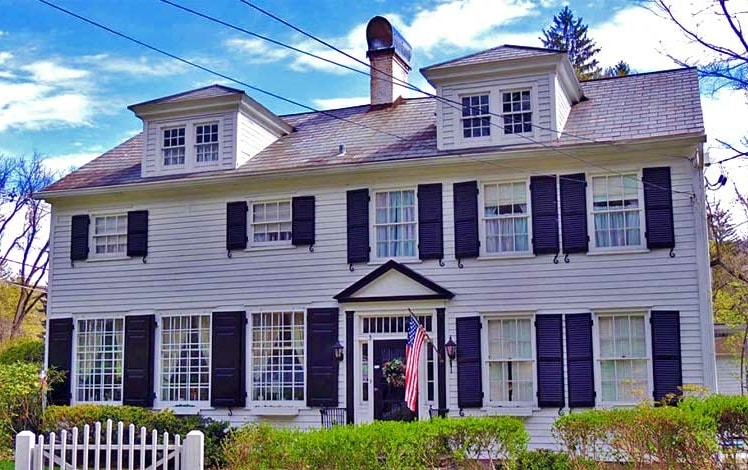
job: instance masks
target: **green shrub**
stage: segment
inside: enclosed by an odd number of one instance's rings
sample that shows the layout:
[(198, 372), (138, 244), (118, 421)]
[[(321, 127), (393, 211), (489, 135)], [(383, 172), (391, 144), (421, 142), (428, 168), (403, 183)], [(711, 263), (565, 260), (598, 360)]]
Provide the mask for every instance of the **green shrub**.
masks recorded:
[(156, 429), (159, 433), (167, 432), (171, 435), (179, 434), (183, 439), (190, 430), (198, 430), (203, 432), (205, 436), (205, 462), (208, 467), (219, 468), (224, 464), (222, 449), (222, 443), (228, 432), (228, 423), (216, 421), (201, 416), (176, 416), (172, 411), (153, 411), (140, 407), (112, 405), (95, 405), (90, 404), (71, 406), (50, 406), (45, 410), (41, 428), (43, 432), (58, 432), (64, 429), (69, 431), (74, 427), (82, 429), (85, 424), (93, 425), (96, 421), (104, 424), (109, 418), (115, 423), (122, 421), (126, 427), (133, 423), (137, 428), (144, 427), (150, 431)]
[(540, 449), (525, 452), (520, 455), (517, 466), (519, 470), (567, 470), (571, 469), (571, 463), (569, 457), (566, 453), (558, 452), (546, 449)]
[(228, 469), (311, 468), (334, 469), (407, 469), (430, 468), (453, 464), (461, 468), (479, 465), (474, 459), (506, 460), (512, 467), (526, 447), (528, 436), (521, 421), (506, 417), (491, 418), (471, 418), (408, 422), (382, 421), (356, 426), (336, 426), (331, 429), (299, 430), (273, 428), (265, 424), (251, 424), (232, 431), (223, 445)]
[(680, 465), (686, 468), (714, 468), (716, 423), (710, 418), (675, 407), (641, 405), (636, 407), (605, 410), (591, 410), (560, 417), (553, 426), (557, 438), (568, 450), (572, 468), (584, 468), (589, 466), (589, 460), (611, 460), (636, 466), (647, 465), (657, 465), (668, 468), (674, 468)]
[(687, 412), (694, 413), (707, 418), (716, 424), (716, 436), (724, 458), (731, 468), (738, 468), (737, 453), (742, 450), (740, 446), (735, 445), (735, 441), (744, 439), (748, 434), (748, 397), (740, 396), (713, 395), (704, 398), (688, 397), (683, 399), (680, 404), (680, 408)]
[(41, 423), (43, 397), (42, 384), (39, 376), (40, 364), (17, 362), (12, 364), (0, 364), (0, 416), (0, 459), (7, 457), (12, 450), (15, 434), (23, 430), (38, 431)]
[(33, 339), (24, 338), (15, 340), (4, 346), (0, 354), (0, 364), (12, 364), (18, 362), (29, 362), (41, 364), (43, 362), (44, 348), (42, 339)]

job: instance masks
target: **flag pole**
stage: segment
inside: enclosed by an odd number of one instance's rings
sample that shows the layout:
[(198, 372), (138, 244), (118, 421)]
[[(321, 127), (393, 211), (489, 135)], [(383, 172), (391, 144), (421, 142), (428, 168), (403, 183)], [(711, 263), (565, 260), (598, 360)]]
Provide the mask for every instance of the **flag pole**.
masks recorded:
[(413, 318), (415, 318), (416, 323), (419, 325), (419, 328), (424, 328), (425, 336), (431, 346), (437, 355), (440, 362), (443, 362), (444, 358), (438, 348), (434, 343), (431, 337), (426, 331), (424, 326), (420, 324), (418, 318), (410, 308), (408, 308), (408, 311)]

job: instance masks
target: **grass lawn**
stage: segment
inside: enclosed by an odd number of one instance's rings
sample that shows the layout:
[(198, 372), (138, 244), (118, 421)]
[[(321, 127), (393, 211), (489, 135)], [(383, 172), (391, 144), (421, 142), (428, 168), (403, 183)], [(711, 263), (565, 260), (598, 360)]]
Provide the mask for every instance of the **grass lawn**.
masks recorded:
[(14, 468), (14, 462), (12, 461), (0, 461), (0, 470), (13, 470)]

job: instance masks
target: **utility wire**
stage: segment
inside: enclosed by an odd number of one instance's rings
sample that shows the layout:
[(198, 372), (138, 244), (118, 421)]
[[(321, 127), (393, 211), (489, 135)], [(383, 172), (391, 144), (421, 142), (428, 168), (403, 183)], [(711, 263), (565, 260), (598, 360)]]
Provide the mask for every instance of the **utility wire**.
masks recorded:
[(192, 61), (183, 58), (109, 27), (46, 0), (37, 0), (40, 2), (66, 14), (132, 42), (169, 57), (173, 59), (229, 81), (236, 83), (258, 92), (274, 98), (302, 108), (317, 113), (377, 132), (385, 134), (403, 140), (408, 140), (395, 134), (375, 128), (371, 126), (338, 116), (328, 111), (320, 110), (255, 86), (243, 81), (235, 79), (227, 75), (204, 66)]

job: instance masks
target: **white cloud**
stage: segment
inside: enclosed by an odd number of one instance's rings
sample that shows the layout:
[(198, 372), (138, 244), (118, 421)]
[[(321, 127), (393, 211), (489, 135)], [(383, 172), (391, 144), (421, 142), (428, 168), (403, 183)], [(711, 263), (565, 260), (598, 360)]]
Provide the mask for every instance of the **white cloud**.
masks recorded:
[(46, 158), (44, 161), (44, 165), (52, 171), (59, 174), (61, 176), (74, 170), (89, 162), (100, 155), (102, 151), (88, 151), (86, 152), (74, 153), (55, 156)]
[(79, 126), (90, 125), (90, 120), (94, 111), (90, 99), (85, 95), (78, 93), (66, 93), (50, 94), (47, 87), (38, 85), (18, 86), (11, 85), (7, 86), (0, 82), (0, 96), (8, 96), (7, 93), (14, 89), (21, 89), (28, 94), (24, 97), (4, 98), (5, 103), (0, 106), (4, 111), (0, 116), (0, 132), (12, 127), (36, 130), (53, 126)]
[(0, 37), (7, 36), (9, 33), (5, 31), (1, 30), (0, 31)]
[(58, 83), (86, 78), (89, 74), (88, 70), (76, 69), (61, 65), (54, 61), (50, 60), (44, 60), (21, 66), (20, 69), (31, 74), (31, 79), (39, 83)]
[(344, 108), (349, 107), (368, 104), (370, 101), (370, 96), (366, 96), (362, 97), (337, 98), (323, 99), (314, 99), (313, 103), (316, 108), (324, 110)]
[(243, 54), (247, 60), (256, 63), (268, 63), (280, 61), (288, 57), (292, 51), (271, 44), (266, 41), (256, 38), (251, 39), (239, 38), (232, 38), (224, 41), (224, 46), (232, 50)]
[(13, 58), (13, 54), (7, 51), (0, 51), (0, 65), (1, 65)]
[(152, 61), (145, 57), (134, 58), (120, 57), (116, 57), (106, 54), (95, 54), (97, 55), (84, 56), (76, 60), (76, 62), (92, 66), (99, 71), (137, 76), (148, 77), (170, 76), (183, 73), (187, 70), (187, 66), (174, 60)]

